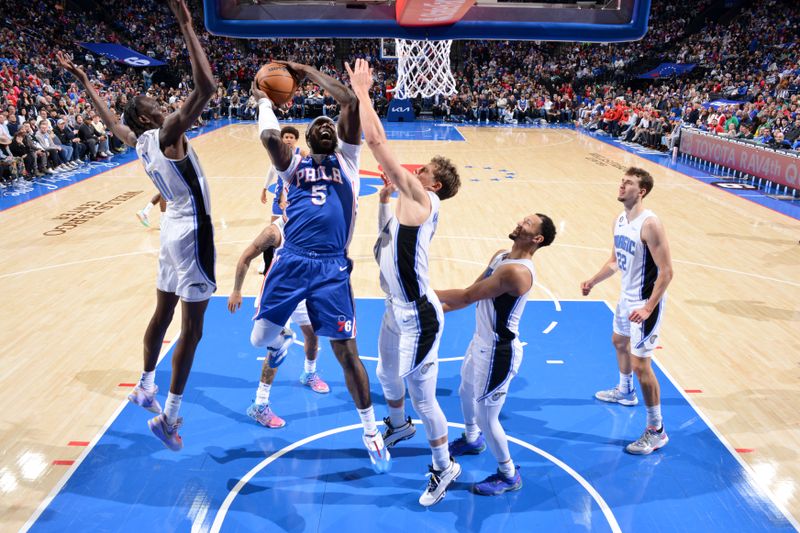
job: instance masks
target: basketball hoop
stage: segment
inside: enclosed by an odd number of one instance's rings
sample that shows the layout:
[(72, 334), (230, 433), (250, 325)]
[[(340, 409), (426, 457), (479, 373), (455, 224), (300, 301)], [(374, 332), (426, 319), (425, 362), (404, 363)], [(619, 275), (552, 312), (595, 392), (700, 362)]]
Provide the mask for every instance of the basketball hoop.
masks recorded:
[(431, 97), (437, 94), (448, 95), (456, 93), (455, 81), (450, 68), (450, 60), (451, 40), (442, 40), (438, 41), (424, 40), (395, 39), (398, 64), (398, 78), (394, 93), (396, 98), (404, 99), (418, 96), (425, 97)]

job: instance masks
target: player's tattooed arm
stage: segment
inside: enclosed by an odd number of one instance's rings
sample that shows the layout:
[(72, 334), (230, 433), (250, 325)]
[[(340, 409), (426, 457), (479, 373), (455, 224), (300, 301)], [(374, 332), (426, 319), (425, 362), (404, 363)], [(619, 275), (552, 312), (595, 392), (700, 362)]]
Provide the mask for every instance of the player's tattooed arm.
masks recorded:
[(235, 312), (240, 306), (242, 300), (241, 291), (245, 277), (249, 268), (251, 261), (270, 247), (275, 247), (281, 244), (281, 232), (275, 224), (269, 224), (244, 251), (240, 257), (237, 263), (234, 283), (234, 287), (228, 301), (228, 308), (231, 313)]
[(252, 245), (255, 249), (257, 251), (256, 256), (262, 253), (271, 247), (277, 247), (281, 242), (281, 232), (275, 224), (270, 224), (259, 234), (253, 242)]

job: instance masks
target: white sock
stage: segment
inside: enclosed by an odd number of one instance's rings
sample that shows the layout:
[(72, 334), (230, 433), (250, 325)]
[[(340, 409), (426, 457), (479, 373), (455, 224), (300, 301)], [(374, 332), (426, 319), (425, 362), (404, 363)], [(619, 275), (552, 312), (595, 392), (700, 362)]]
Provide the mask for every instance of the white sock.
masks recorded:
[(659, 429), (662, 427), (662, 423), (661, 408), (660, 404), (652, 406), (646, 406), (647, 418), (647, 426), (650, 426)]
[(625, 374), (621, 372), (619, 374), (619, 390), (624, 393), (629, 393), (634, 390), (633, 383), (633, 372)]
[(142, 211), (145, 213), (143, 214), (149, 214), (149, 213), (153, 207), (153, 205), (152, 203), (148, 203)]
[(375, 435), (378, 431), (375, 419), (374, 411), (373, 406), (369, 406), (368, 408), (364, 409), (357, 409), (360, 418), (364, 429), (364, 433), (368, 435)]
[(269, 404), (269, 397), (271, 388), (271, 384), (266, 384), (260, 381), (257, 391), (256, 400), (256, 404)]
[(499, 463), (498, 470), (507, 478), (512, 478), (515, 474), (515, 468), (512, 460), (507, 462)]
[(389, 413), (390, 421), (393, 427), (397, 428), (405, 424), (407, 420), (405, 413), (404, 404), (400, 407), (395, 407), (389, 406)]
[(155, 377), (155, 370), (147, 372), (143, 372), (139, 383), (141, 388), (146, 391), (151, 392), (155, 387), (154, 381)]
[(307, 357), (304, 362), (304, 370), (305, 372), (310, 374), (316, 372), (316, 359), (310, 361)]
[(476, 423), (470, 424), (469, 423), (465, 425), (465, 434), (467, 442), (473, 443), (479, 438), (480, 434), (480, 429)]
[(164, 408), (164, 414), (167, 420), (168, 424), (172, 425), (176, 423), (182, 399), (182, 395), (176, 395), (169, 391), (167, 398)]
[(449, 467), (450, 463), (450, 457), (448, 443), (446, 442), (443, 444), (435, 447), (431, 447), (433, 468), (436, 470), (441, 471)]

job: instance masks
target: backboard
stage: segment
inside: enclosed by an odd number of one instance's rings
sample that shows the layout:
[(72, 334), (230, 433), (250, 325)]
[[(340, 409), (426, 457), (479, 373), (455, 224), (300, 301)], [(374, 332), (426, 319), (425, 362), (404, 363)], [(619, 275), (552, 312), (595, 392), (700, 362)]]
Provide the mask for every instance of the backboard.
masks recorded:
[(393, 38), (424, 40), (480, 39), (603, 42), (639, 40), (646, 32), (651, 0), (204, 0), (206, 27), (213, 34), (244, 38), (302, 37)]

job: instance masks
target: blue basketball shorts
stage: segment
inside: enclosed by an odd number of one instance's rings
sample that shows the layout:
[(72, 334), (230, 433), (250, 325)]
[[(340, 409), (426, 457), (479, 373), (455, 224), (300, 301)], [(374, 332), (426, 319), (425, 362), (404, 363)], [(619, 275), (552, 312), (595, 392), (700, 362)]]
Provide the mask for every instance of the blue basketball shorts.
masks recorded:
[(345, 339), (356, 338), (355, 308), (350, 281), (352, 262), (343, 253), (335, 254), (319, 254), (285, 246), (275, 251), (275, 256), (263, 283), (259, 304), (253, 320), (265, 319), (275, 324), (285, 324), (299, 303), (305, 299), (310, 323), (316, 334), (334, 339)]

